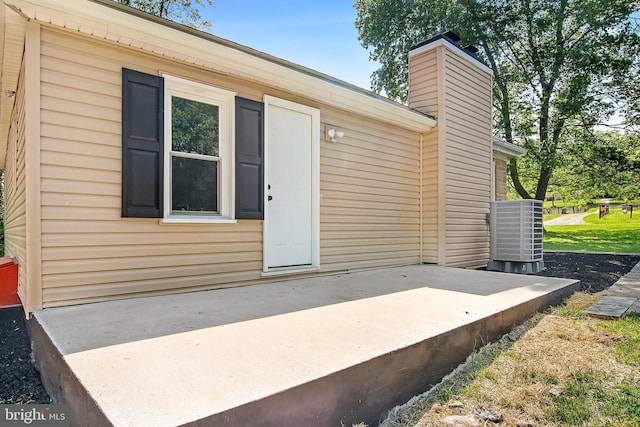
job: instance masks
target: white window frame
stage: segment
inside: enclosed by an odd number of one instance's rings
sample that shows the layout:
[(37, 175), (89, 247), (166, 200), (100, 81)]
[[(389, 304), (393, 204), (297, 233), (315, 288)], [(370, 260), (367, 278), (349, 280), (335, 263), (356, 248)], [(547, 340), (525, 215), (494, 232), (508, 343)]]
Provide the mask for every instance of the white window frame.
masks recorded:
[[(231, 91), (170, 75), (163, 74), (164, 84), (164, 216), (160, 222), (165, 223), (236, 223), (235, 216), (235, 181), (234, 176), (235, 162), (234, 149), (235, 145), (234, 108), (236, 93)], [(172, 186), (171, 167), (172, 135), (172, 100), (173, 96), (218, 106), (219, 120), (219, 140), (218, 183), (219, 187), (218, 200), (219, 213), (198, 215), (193, 213), (171, 214), (171, 190)]]

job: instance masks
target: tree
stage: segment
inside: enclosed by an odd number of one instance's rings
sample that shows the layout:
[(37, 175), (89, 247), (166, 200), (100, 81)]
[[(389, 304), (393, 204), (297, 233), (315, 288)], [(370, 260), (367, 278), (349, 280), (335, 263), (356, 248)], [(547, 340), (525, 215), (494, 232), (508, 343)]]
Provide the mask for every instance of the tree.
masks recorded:
[(215, 7), (214, 0), (117, 0), (112, 0), (119, 3), (127, 5), (151, 14), (155, 15), (196, 28), (207, 30), (211, 28), (211, 22), (202, 19), (199, 8), (208, 6)]
[(436, 34), (451, 30), (460, 35), (464, 43), (477, 46), (480, 55), (493, 70), (493, 95), (496, 129), (503, 140), (523, 146), (529, 151), (521, 162), (532, 164), (537, 174), (532, 192), (521, 179), (517, 160), (510, 163), (509, 170), (513, 185), (521, 197), (543, 200), (554, 169), (562, 162), (561, 147), (573, 130), (605, 123), (619, 110), (630, 117), (637, 112), (629, 102), (626, 109), (617, 104), (637, 88), (636, 83), (640, 60), (640, 38), (637, 26), (630, 15), (640, 9), (640, 0), (356, 0), (357, 16), (356, 24), (361, 42), (365, 48), (372, 48), (371, 58), (383, 64), (372, 76), (372, 87), (394, 99), (407, 100), (407, 56), (411, 46)]
[(584, 192), (588, 198), (593, 198), (606, 196), (627, 200), (637, 200), (640, 196), (640, 135), (629, 132), (607, 131), (583, 131), (578, 140), (567, 145), (566, 150), (567, 162), (558, 168), (552, 183), (557, 182), (573, 193)]

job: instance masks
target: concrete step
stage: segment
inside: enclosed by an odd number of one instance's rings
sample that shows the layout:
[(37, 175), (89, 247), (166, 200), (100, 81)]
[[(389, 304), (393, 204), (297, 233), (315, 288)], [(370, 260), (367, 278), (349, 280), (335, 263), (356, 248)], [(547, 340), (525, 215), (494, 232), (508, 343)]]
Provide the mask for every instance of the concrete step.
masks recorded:
[(615, 296), (605, 296), (587, 309), (586, 312), (589, 316), (604, 319), (617, 319), (621, 317), (626, 313), (638, 302), (638, 298), (633, 297)]
[(640, 312), (640, 262), (635, 267), (609, 288), (599, 293), (604, 297), (586, 310), (587, 314), (593, 317), (605, 319), (617, 319), (630, 312)]

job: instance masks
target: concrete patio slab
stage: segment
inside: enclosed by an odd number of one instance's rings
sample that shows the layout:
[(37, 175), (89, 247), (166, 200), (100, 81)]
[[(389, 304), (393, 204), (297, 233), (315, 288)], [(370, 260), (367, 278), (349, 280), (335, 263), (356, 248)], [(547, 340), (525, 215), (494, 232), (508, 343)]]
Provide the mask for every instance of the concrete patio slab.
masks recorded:
[(559, 302), (579, 288), (578, 281), (418, 265), (201, 292), (47, 309), (36, 313), (30, 323), (36, 356), (47, 390), (59, 401), (69, 404), (76, 425), (157, 426), (245, 425), (266, 426), (318, 426), (377, 422), (390, 408), (427, 389), (458, 365), (475, 349), (510, 330), (537, 311)]

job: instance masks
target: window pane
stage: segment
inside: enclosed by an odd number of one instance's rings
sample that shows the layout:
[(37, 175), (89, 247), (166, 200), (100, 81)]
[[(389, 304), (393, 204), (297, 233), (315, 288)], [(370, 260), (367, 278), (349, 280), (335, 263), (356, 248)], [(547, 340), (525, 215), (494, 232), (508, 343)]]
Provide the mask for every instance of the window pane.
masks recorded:
[(219, 156), (219, 108), (218, 106), (173, 96), (172, 99), (172, 150), (183, 152), (214, 156)]
[(217, 161), (209, 161), (185, 158), (172, 156), (172, 192), (171, 196), (172, 202), (172, 213), (188, 212), (211, 213), (218, 213), (218, 166)]

